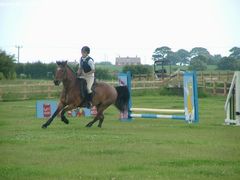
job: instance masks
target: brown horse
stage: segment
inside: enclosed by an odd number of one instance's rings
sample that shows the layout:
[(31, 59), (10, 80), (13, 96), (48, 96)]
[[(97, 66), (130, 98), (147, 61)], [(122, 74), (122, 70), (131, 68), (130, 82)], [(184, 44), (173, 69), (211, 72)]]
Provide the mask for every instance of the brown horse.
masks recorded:
[[(61, 119), (65, 124), (69, 123), (68, 119), (64, 116), (65, 112), (74, 109), (78, 107), (84, 107), (86, 103), (84, 97), (87, 93), (86, 84), (85, 80), (77, 77), (75, 72), (67, 65), (67, 61), (62, 62), (57, 62), (58, 67), (56, 71), (54, 81), (55, 85), (59, 85), (62, 81), (63, 85), (63, 89), (61, 93), (60, 100), (57, 109), (51, 117), (47, 121), (47, 122), (42, 125), (42, 128), (47, 128), (51, 123), (56, 116), (61, 112)], [(103, 114), (104, 110), (108, 108), (109, 106), (113, 104), (122, 112), (126, 110), (129, 99), (129, 92), (127, 86), (119, 86), (115, 87), (103, 82), (99, 82), (94, 84), (93, 88), (93, 92), (92, 105), (96, 106), (97, 110), (97, 114), (93, 120), (86, 125), (86, 127), (91, 127), (95, 122), (99, 120), (98, 127), (101, 127), (104, 119), (104, 115)]]

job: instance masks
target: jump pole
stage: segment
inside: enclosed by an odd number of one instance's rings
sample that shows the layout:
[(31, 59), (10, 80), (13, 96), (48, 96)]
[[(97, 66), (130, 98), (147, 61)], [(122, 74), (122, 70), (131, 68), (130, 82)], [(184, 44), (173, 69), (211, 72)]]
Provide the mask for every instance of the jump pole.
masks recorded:
[[(132, 73), (128, 72), (126, 73), (119, 73), (118, 77), (119, 83), (119, 84), (124, 86), (128, 86), (128, 87), (130, 94), (130, 99), (128, 105), (128, 110), (120, 115), (120, 119), (123, 121), (131, 121), (133, 117), (134, 118), (162, 118), (167, 119), (184, 120), (188, 123), (198, 123), (199, 121), (198, 108), (198, 101), (197, 84), (197, 80), (196, 73), (194, 72), (185, 72), (183, 76), (183, 80), (184, 100), (184, 109), (162, 109), (140, 108), (132, 108), (131, 89), (131, 74)], [(172, 113), (184, 113), (184, 115), (172, 115), (152, 114), (136, 114), (131, 112), (135, 112), (137, 111), (147, 112)]]
[(157, 109), (143, 108), (132, 108), (129, 110), (136, 112), (137, 111), (152, 112), (158, 112), (173, 113), (182, 113), (186, 112), (182, 109)]

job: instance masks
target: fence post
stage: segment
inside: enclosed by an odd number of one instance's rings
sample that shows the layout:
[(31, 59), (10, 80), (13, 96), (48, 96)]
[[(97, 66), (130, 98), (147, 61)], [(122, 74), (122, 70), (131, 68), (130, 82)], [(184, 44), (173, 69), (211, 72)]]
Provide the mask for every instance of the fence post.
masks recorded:
[(2, 98), (2, 89), (0, 87), (0, 101), (4, 100)]
[(26, 100), (27, 98), (27, 85), (26, 80), (23, 85), (24, 87), (24, 94), (23, 99)]
[(228, 82), (224, 81), (224, 96), (228, 95), (227, 94), (227, 83)]
[(229, 71), (227, 71), (227, 82), (229, 79)]
[(177, 71), (177, 81), (181, 80), (180, 79), (180, 71)]
[(201, 76), (202, 86), (204, 86), (204, 81), (203, 72), (201, 70)]
[(211, 82), (213, 83), (213, 94), (216, 95), (216, 82), (215, 81)]
[(51, 87), (52, 86), (48, 85), (48, 98), (51, 98)]
[(206, 82), (207, 81), (203, 80), (203, 90), (206, 94)]

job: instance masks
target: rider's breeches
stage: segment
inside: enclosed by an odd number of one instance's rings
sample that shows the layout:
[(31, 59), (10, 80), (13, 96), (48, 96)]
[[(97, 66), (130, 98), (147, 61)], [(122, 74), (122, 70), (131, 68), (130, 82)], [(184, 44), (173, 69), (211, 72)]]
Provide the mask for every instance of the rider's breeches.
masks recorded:
[(85, 76), (84, 79), (86, 80), (87, 84), (87, 89), (88, 93), (91, 93), (93, 91), (91, 89), (94, 82), (94, 77), (90, 76)]

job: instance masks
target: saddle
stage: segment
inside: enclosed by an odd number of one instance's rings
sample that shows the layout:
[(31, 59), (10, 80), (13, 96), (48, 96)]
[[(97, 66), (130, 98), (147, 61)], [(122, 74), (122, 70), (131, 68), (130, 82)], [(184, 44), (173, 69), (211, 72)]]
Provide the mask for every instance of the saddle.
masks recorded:
[[(79, 84), (80, 90), (80, 96), (82, 100), (83, 98), (83, 102), (84, 104), (87, 100), (88, 95), (87, 84), (86, 80), (83, 78), (77, 78)], [(95, 79), (94, 78), (94, 82), (91, 89), (92, 91), (92, 97), (93, 97), (95, 93), (95, 89), (96, 85), (97, 84)]]

